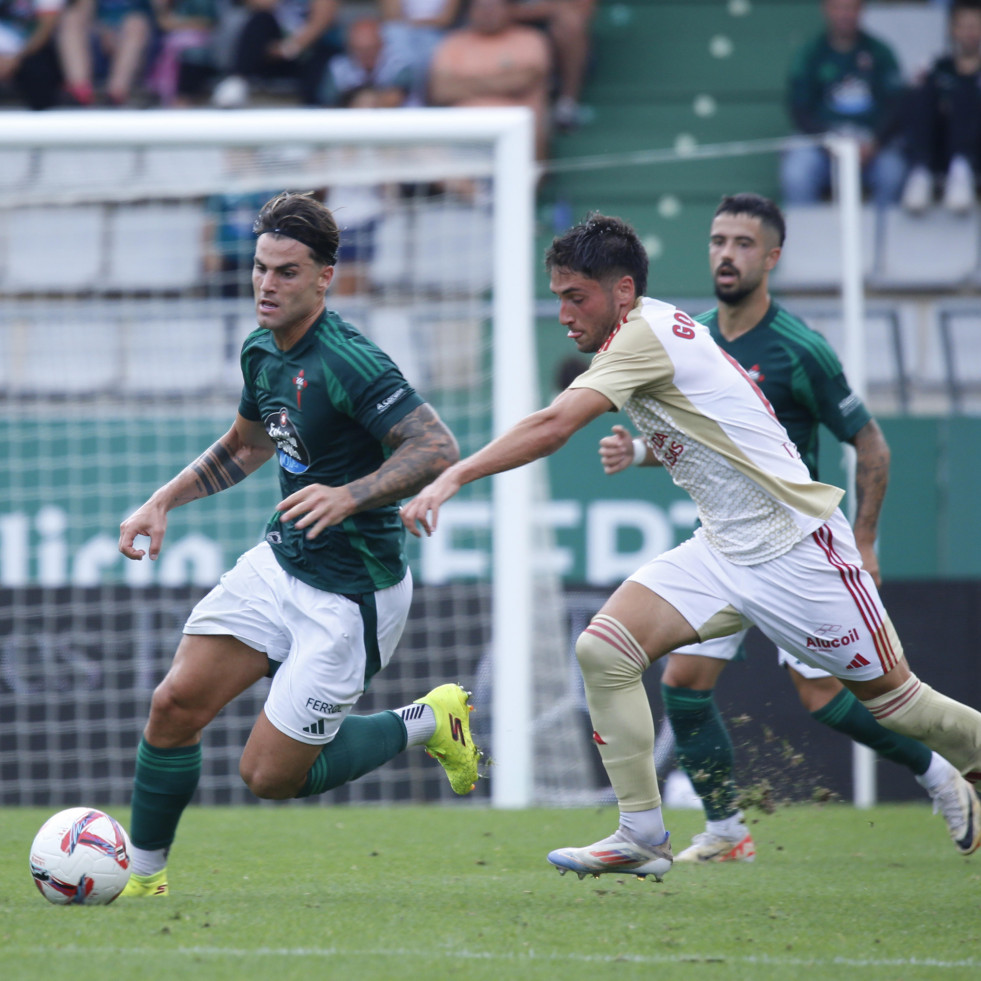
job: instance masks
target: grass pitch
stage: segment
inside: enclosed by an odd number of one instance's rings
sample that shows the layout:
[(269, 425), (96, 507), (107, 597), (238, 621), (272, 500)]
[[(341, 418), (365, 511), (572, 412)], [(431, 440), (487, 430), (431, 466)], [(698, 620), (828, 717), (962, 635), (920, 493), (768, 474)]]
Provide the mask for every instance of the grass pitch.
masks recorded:
[[(613, 831), (615, 809), (495, 811), (463, 804), (443, 807), (188, 809), (169, 868), (172, 893), (165, 899), (121, 900), (108, 907), (56, 907), (45, 902), (31, 882), (28, 866), (29, 843), (48, 812), (37, 809), (0, 810), (0, 976), (6, 981), (117, 979), (184, 981), (335, 979), (510, 981), (514, 979), (739, 981), (795, 978), (876, 981), (977, 979), (981, 965), (981, 855), (959, 857), (927, 804), (882, 806), (865, 812), (840, 804), (791, 806), (751, 818), (758, 853), (756, 863), (674, 867), (660, 884), (630, 876), (560, 877), (544, 860), (551, 847), (586, 844)], [(667, 816), (678, 851), (701, 826), (700, 813), (676, 810)], [(127, 824), (125, 808), (111, 811)]]

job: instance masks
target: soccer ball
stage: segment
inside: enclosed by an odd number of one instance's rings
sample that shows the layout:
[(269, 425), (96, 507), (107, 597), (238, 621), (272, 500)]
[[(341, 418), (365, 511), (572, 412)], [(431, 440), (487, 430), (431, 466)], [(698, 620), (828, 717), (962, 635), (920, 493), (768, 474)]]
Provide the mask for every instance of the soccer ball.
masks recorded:
[(31, 873), (39, 891), (50, 903), (62, 905), (71, 904), (105, 905), (116, 899), (127, 883), (130, 873), (129, 838), (119, 823), (105, 812), (93, 808), (77, 807), (57, 812), (43, 824), (32, 843), (30, 854)]

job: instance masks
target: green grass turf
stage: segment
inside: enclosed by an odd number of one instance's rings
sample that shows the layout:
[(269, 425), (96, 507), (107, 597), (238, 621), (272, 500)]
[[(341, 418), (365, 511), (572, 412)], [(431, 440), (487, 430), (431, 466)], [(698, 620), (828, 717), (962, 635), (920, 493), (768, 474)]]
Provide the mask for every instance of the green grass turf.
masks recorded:
[[(0, 978), (7, 981), (116, 979), (186, 981), (232, 979), (400, 979), (616, 981), (814, 979), (896, 981), (977, 978), (981, 969), (981, 854), (966, 859), (955, 854), (941, 819), (931, 815), (927, 804), (882, 806), (865, 812), (840, 804), (791, 806), (751, 819), (759, 856), (753, 865), (675, 866), (661, 884), (629, 876), (561, 877), (544, 862), (552, 847), (586, 844), (614, 830), (614, 809), (495, 811), (463, 804), (449, 807), (188, 809), (170, 865), (171, 894), (165, 899), (121, 900), (108, 907), (57, 907), (44, 902), (29, 878), (29, 843), (47, 813), (36, 809), (0, 810)], [(668, 816), (678, 850), (700, 826), (699, 813), (678, 810)]]

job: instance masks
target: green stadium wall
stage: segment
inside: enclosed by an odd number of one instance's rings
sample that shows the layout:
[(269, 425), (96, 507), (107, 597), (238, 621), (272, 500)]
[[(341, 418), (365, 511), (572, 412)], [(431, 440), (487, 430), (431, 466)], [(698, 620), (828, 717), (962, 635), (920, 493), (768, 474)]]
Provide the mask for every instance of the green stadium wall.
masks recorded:
[[(103, 420), (26, 419), (0, 437), (0, 586), (129, 584), (208, 585), (259, 537), (278, 497), (274, 466), (268, 466), (236, 488), (171, 513), (167, 544), (158, 563), (127, 563), (115, 550), (120, 520), (227, 428), (227, 418), (208, 415), (179, 423), (162, 418), (131, 420), (118, 427)], [(981, 457), (981, 417), (885, 418), (881, 422), (892, 449), (892, 474), (881, 526), (881, 564), (887, 581), (981, 578), (981, 525), (975, 513), (977, 462)], [(549, 514), (555, 529), (552, 562), (566, 582), (605, 586), (620, 580), (649, 556), (677, 544), (690, 534), (694, 514), (690, 501), (660, 469), (634, 469), (608, 478), (601, 472), (596, 451), (597, 440), (624, 417), (612, 414), (581, 431), (548, 464), (553, 505)], [(479, 577), (489, 566), (489, 539), (478, 507), (471, 523), (464, 513), (453, 532), (433, 537), (425, 564), (413, 550), (417, 578), (435, 582)], [(822, 473), (829, 483), (842, 483), (841, 450), (827, 433), (822, 449)], [(181, 436), (161, 435), (180, 428)]]

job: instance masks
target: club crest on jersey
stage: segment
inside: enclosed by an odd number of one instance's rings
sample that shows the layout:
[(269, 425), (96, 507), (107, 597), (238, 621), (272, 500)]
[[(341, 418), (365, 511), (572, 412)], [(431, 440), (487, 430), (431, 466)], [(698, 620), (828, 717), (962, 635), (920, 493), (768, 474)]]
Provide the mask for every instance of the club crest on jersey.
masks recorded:
[(280, 465), (290, 473), (297, 474), (305, 472), (310, 467), (310, 456), (294, 424), (289, 416), (289, 410), (282, 406), (278, 411), (269, 413), (264, 420), (265, 429), (275, 444)]
[(296, 389), (297, 406), (299, 410), (301, 406), (301, 397), (303, 389), (306, 387), (308, 383), (304, 377), (304, 371), (302, 368), (296, 377), (291, 380)]

